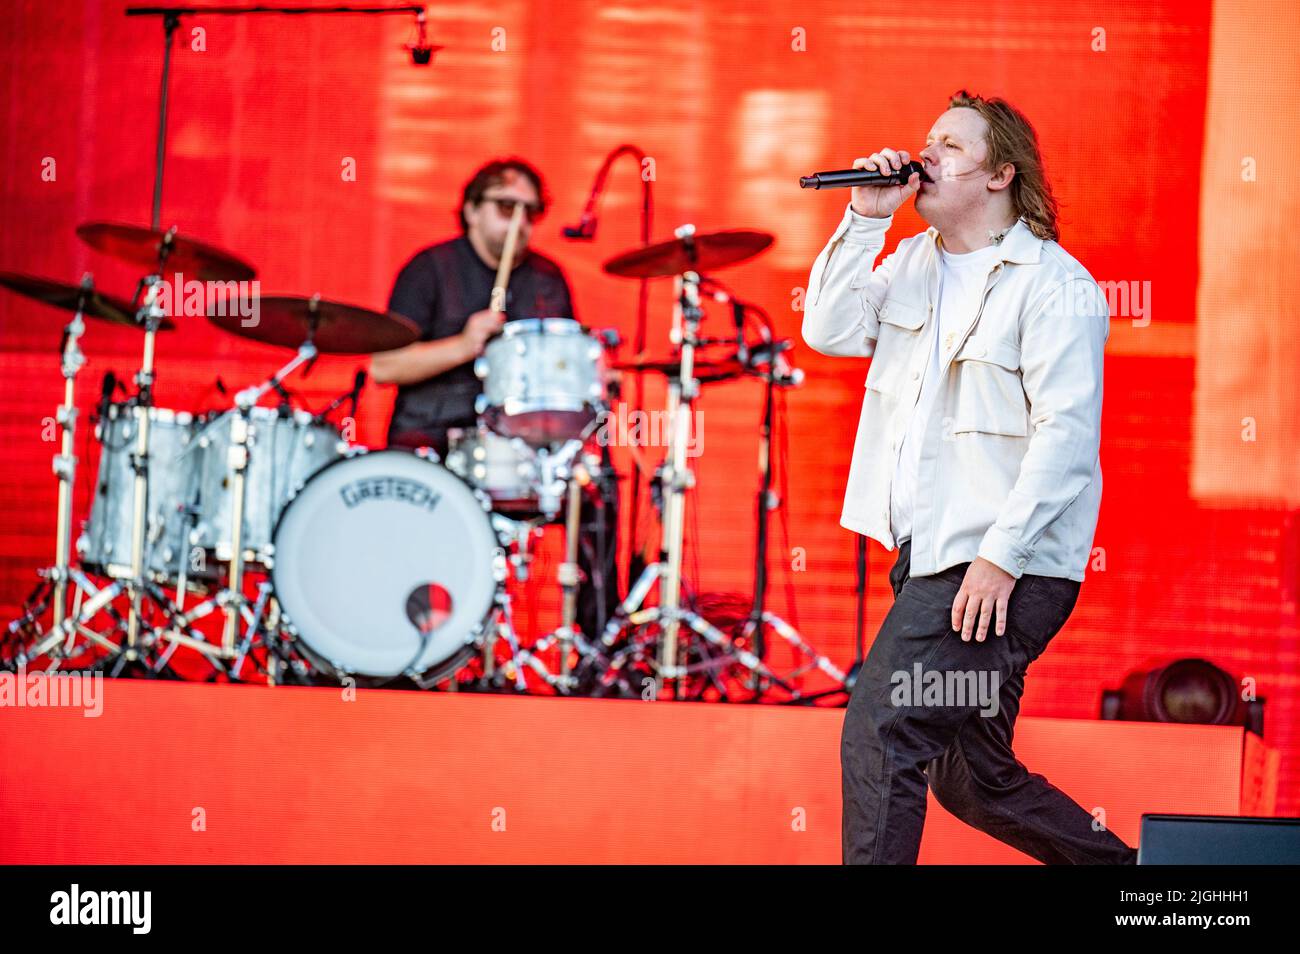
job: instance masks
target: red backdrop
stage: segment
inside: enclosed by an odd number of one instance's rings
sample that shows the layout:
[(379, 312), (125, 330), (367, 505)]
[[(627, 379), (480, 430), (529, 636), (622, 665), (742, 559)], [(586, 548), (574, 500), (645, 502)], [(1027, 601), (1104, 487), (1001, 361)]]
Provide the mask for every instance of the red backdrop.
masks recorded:
[[(175, 54), (163, 223), (236, 251), (257, 265), (265, 293), (313, 293), (382, 308), (397, 268), (418, 248), (454, 234), (453, 208), (464, 180), (484, 158), (516, 152), (545, 172), (556, 201), (534, 242), (567, 269), (584, 322), (633, 335), (637, 286), (601, 274), (602, 260), (637, 243), (639, 183), (632, 163), (615, 168), (596, 243), (570, 246), (558, 238), (560, 225), (575, 220), (602, 155), (622, 141), (638, 144), (654, 159), (656, 239), (687, 221), (703, 228), (765, 228), (778, 236), (768, 256), (719, 276), (771, 311), (780, 334), (798, 339), (800, 294), (810, 263), (842, 212), (844, 195), (799, 193), (796, 177), (890, 145), (915, 150), (956, 88), (1008, 96), (1035, 121), (1062, 207), (1062, 242), (1101, 282), (1150, 283), (1152, 328), (1116, 316), (1108, 354), (1102, 459), (1107, 482), (1096, 542), (1105, 555), (1090, 572), (1077, 611), (1028, 679), (1023, 712), (1034, 716), (1095, 717), (1101, 692), (1135, 666), (1179, 656), (1201, 655), (1252, 681), (1267, 698), (1268, 742), (1283, 751), (1278, 812), (1300, 814), (1296, 769), (1298, 539), (1294, 510), (1276, 499), (1209, 507), (1191, 496), (1194, 386), (1215, 353), (1197, 342), (1198, 242), (1215, 10), (1209, 0), (1145, 5), (998, 0), (975, 10), (899, 15), (886, 3), (723, 0), (613, 6), (598, 0), (509, 0), (486, 7), (436, 7), (432, 37), (445, 46), (430, 69), (415, 69), (399, 46), (411, 37), (406, 18), (204, 17), (184, 23)], [(100, 287), (128, 294), (137, 275), (78, 244), (72, 228), (91, 218), (148, 223), (162, 33), (157, 21), (125, 19), (120, 2), (8, 2), (0, 16), (1, 267), (73, 281), (92, 269)], [(853, 536), (837, 525), (866, 362), (822, 358), (798, 342), (795, 354), (809, 382), (788, 396), (782, 508), (773, 522), (773, 606), (843, 666), (853, 658)], [(60, 315), (6, 294), (0, 297), (0, 454), (0, 611), (9, 618), (53, 550), (54, 494), (48, 426), (62, 391), (56, 365)], [(706, 389), (703, 448), (688, 535), (688, 568), (699, 590), (747, 592), (752, 576), (759, 387), (745, 382)], [(158, 403), (193, 410), (217, 404), (214, 378), (240, 386), (269, 373), (285, 355), (223, 335), (196, 318), (159, 343)], [(88, 409), (105, 368), (128, 376), (138, 363), (138, 337), (95, 325), (83, 341), (89, 360), (78, 394)], [(356, 360), (325, 359), (300, 387), (315, 405), (349, 384)], [(393, 392), (369, 386), (356, 440), (381, 445)], [(887, 607), (889, 554), (872, 544), (868, 625), (873, 634)], [(667, 351), (668, 289), (657, 285), (651, 300), (650, 351)], [(538, 626), (556, 603), (549, 589), (530, 588), (523, 625)], [(925, 227), (910, 206), (898, 215), (887, 247)], [(77, 518), (84, 517), (93, 453), (84, 445)], [(534, 574), (544, 579), (556, 552), (549, 543)], [(705, 329), (724, 334), (728, 316), (717, 309)], [(340, 174), (354, 160), (355, 182)]]

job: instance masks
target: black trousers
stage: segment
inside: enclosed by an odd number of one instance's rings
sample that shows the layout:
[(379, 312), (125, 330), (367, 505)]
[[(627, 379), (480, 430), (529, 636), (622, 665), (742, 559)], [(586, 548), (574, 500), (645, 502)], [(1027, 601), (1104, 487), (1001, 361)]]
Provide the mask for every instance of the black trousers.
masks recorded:
[[(910, 541), (903, 543), (889, 579), (896, 598), (867, 656), (847, 708), (841, 738), (843, 815), (842, 846), (844, 864), (913, 864), (917, 861), (927, 806), (927, 783), (939, 803), (956, 817), (1046, 864), (1135, 864), (1137, 852), (1094, 820), (1094, 816), (1038, 774), (1029, 773), (1010, 748), (1027, 667), (1042, 653), (1073, 611), (1081, 584), (1065, 578), (1023, 575), (1009, 597), (1007, 632), (997, 637), (991, 620), (985, 642), (965, 641), (951, 627), (951, 608), (970, 563), (922, 577), (910, 578)], [(948, 688), (931, 695), (914, 689), (941, 682)], [(982, 683), (984, 694), (968, 691)]]

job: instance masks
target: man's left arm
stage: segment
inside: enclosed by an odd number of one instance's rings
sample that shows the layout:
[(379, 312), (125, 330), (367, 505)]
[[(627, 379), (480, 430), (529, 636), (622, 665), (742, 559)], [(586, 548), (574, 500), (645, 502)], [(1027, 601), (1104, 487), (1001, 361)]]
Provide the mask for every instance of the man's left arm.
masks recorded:
[(977, 554), (1018, 579), (1024, 572), (1043, 533), (1092, 481), (1100, 446), (1104, 350), (1109, 331), (1109, 310), (1104, 294), (1091, 278), (1068, 279), (1049, 294), (1044, 304), (1026, 319), (1021, 339), (1021, 366), (1023, 387), (1030, 406), (1032, 434), (1015, 483), (996, 520), (983, 537)]

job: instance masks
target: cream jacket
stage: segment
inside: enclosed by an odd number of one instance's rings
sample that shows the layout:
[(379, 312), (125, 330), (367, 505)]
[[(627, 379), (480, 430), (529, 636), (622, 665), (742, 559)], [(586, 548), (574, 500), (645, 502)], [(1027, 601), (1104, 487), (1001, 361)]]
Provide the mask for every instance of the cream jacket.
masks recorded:
[[(1104, 349), (1109, 332), (1109, 309), (1104, 293), (1086, 270), (1057, 243), (1036, 238), (1022, 218), (1007, 234), (988, 278), (980, 307), (964, 331), (941, 344), (943, 382), (920, 449), (912, 533), (911, 576), (928, 575), (981, 556), (1018, 578), (1025, 573), (1084, 580), (1103, 490), (1099, 455)], [(935, 321), (940, 236), (934, 227), (900, 242), (895, 252), (873, 268), (893, 218), (863, 218), (850, 208), (811, 269), (801, 334), (808, 346), (825, 355), (870, 358), (840, 524), (894, 549), (889, 508), (895, 464), (929, 357), (922, 345), (927, 322)]]

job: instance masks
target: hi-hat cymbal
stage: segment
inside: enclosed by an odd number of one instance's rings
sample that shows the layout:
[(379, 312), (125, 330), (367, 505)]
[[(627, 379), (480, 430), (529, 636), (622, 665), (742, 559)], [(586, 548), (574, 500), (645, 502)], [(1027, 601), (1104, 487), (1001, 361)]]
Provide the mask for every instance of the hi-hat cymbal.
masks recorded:
[(165, 248), (166, 254), (161, 264), (168, 272), (177, 272), (199, 281), (249, 281), (257, 275), (254, 267), (234, 254), (208, 244), (178, 235), (175, 228), (165, 231), (118, 223), (96, 222), (79, 225), (75, 233), (90, 247), (127, 263), (154, 271), (160, 267), (160, 258)]
[(605, 262), (602, 269), (609, 274), (622, 277), (643, 278), (670, 276), (689, 271), (711, 271), (747, 260), (761, 253), (773, 244), (774, 236), (769, 233), (751, 230), (727, 230), (717, 232), (697, 234), (687, 238), (675, 239), (623, 253)]
[[(85, 316), (123, 326), (143, 328), (136, 320), (134, 307), (126, 300), (92, 289), (85, 289), (81, 286), (13, 272), (0, 272), (0, 284), (26, 297), (73, 313), (80, 307)], [(162, 319), (159, 330), (172, 330), (176, 325), (169, 319)]]
[(411, 344), (419, 338), (420, 330), (413, 322), (401, 315), (380, 312), (319, 298), (294, 296), (259, 296), (253, 300), (254, 314), (249, 318), (237, 308), (224, 308), (220, 302), (209, 306), (208, 317), (213, 324), (226, 331), (264, 343), (296, 349), (310, 337), (318, 352), (328, 354), (365, 354), (391, 350)]

